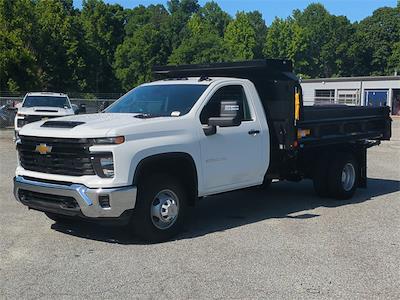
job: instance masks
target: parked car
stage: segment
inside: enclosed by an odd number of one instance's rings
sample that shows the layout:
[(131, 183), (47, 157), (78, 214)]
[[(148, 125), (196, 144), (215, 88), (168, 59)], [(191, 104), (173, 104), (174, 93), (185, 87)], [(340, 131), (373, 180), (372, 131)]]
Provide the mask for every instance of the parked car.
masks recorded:
[(71, 104), (72, 108), (74, 112), (74, 114), (86, 114), (86, 105), (83, 103), (82, 103), (78, 105), (76, 104)]
[(363, 107), (329, 106), (303, 107), (301, 87), (297, 78), (292, 72), (291, 62), (284, 60), (260, 60), (240, 63), (158, 67), (154, 72), (165, 79), (141, 85), (126, 94), (100, 114), (64, 117), (56, 120), (46, 120), (25, 126), (21, 131), (18, 143), (19, 161), (13, 185), (16, 199), (30, 208), (45, 212), (49, 218), (58, 221), (73, 218), (103, 221), (116, 220), (129, 224), (131, 230), (146, 240), (163, 242), (179, 232), (188, 206), (192, 206), (202, 197), (254, 186), (268, 187), (273, 179), (297, 181), (312, 178), (317, 195), (334, 199), (347, 199), (352, 197), (358, 187), (367, 187), (367, 148), (391, 138), (391, 121), (388, 107)]
[(68, 97), (66, 94), (59, 93), (41, 92), (33, 92), (25, 95), (25, 96), (21, 105), (18, 109), (14, 122), (16, 135), (20, 130), (21, 128), (27, 124), (38, 121), (42, 120), (46, 120), (52, 118), (73, 115), (79, 110), (78, 106), (75, 111)]
[(17, 107), (18, 103), (14, 102), (16, 101), (9, 100), (4, 104), (0, 106), (0, 128), (5, 128), (11, 126), (13, 126), (16, 113), (18, 108)]
[(0, 128), (4, 128), (8, 126), (9, 124), (10, 119), (11, 115), (11, 109), (9, 104), (5, 104), (0, 106)]

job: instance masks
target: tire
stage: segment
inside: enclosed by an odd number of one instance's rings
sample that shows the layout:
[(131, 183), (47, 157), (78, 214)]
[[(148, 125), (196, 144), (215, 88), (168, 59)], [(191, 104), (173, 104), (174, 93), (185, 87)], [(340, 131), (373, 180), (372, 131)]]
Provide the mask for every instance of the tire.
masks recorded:
[(58, 223), (69, 223), (71, 220), (67, 217), (57, 214), (53, 213), (45, 212), (46, 216), (50, 219)]
[(339, 200), (343, 200), (350, 199), (354, 194), (357, 188), (359, 180), (359, 169), (357, 161), (354, 156), (350, 153), (345, 153), (337, 153), (329, 169), (328, 179), (329, 191), (329, 195), (333, 198)]
[(316, 193), (319, 197), (324, 198), (329, 197), (329, 187), (328, 182), (329, 168), (330, 166), (329, 161), (329, 155), (325, 154), (318, 160), (315, 168), (313, 174), (313, 183), (314, 189)]
[(183, 224), (187, 205), (186, 192), (179, 180), (166, 174), (160, 174), (144, 179), (139, 185), (137, 199), (130, 225), (136, 235), (142, 239), (153, 243), (167, 241), (179, 233)]

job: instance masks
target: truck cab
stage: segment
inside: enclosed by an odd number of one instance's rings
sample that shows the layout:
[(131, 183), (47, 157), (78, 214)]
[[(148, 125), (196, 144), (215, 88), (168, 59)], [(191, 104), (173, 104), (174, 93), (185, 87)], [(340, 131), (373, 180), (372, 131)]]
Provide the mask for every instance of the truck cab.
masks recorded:
[(301, 88), (288, 60), (259, 60), (239, 63), (158, 67), (154, 71), (159, 80), (141, 85), (130, 91), (100, 114), (71, 116), (37, 122), (22, 128), (17, 143), (19, 161), (14, 182), (14, 193), (17, 200), (30, 208), (45, 212), (52, 220), (81, 219), (100, 221), (116, 220), (128, 224), (130, 230), (146, 240), (155, 241), (167, 240), (178, 233), (185, 219), (186, 210), (202, 197), (249, 187), (267, 187), (273, 179), (297, 181), (312, 178), (317, 195), (337, 199), (347, 199), (353, 196), (357, 188), (366, 186), (366, 152), (368, 148), (390, 138), (390, 123), (389, 110), (385, 108), (324, 107), (307, 109), (302, 104)]

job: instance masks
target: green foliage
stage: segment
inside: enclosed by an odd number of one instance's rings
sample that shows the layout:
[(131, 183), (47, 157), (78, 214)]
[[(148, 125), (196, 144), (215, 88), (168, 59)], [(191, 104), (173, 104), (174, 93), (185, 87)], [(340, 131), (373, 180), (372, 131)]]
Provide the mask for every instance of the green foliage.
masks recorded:
[(72, 1), (48, 0), (39, 0), (35, 7), (35, 16), (37, 24), (35, 44), (37, 59), (40, 67), (38, 76), (43, 89), (62, 91), (71, 90), (79, 90), (85, 88), (87, 84), (84, 72), (85, 68), (85, 64), (77, 37), (79, 30), (72, 7)]
[(310, 4), (304, 11), (296, 10), (286, 19), (275, 19), (268, 29), (260, 12), (238, 12), (234, 18), (222, 10), (216, 2), (212, 1), (200, 6), (197, 0), (169, 0), (166, 5), (140, 5), (132, 9), (126, 9), (116, 4), (107, 4), (102, 0), (84, 0), (80, 10), (73, 8), (73, 0), (0, 0), (0, 90), (20, 91), (27, 90), (48, 90), (78, 92), (115, 92), (129, 89), (151, 79), (151, 69), (154, 65), (171, 64), (202, 63), (263, 58), (287, 58), (294, 62), (295, 71), (304, 78), (317, 77), (366, 75), (389, 75), (400, 71), (400, 2), (394, 7), (384, 7), (377, 10), (370, 16), (358, 23), (351, 23), (346, 17), (332, 15), (320, 4)]
[(120, 90), (120, 85), (114, 74), (112, 66), (114, 61), (115, 51), (118, 45), (122, 43), (124, 35), (124, 27), (125, 17), (123, 8), (118, 5), (112, 5), (106, 4), (102, 1), (98, 0), (88, 0), (83, 2), (83, 8), (80, 15), (79, 20), (83, 30), (83, 38), (81, 43), (85, 45), (85, 51), (84, 55), (86, 66), (85, 76), (87, 85), (86, 89), (97, 92), (110, 92)]
[(387, 7), (381, 8), (375, 11), (372, 16), (366, 18), (358, 24), (357, 32), (358, 44), (362, 44), (362, 49), (355, 53), (355, 55), (362, 58), (362, 62), (365, 64), (372, 75), (384, 75), (389, 73), (388, 60), (391, 55), (396, 42), (400, 41), (400, 7), (398, 6), (395, 8), (391, 8)]
[(308, 59), (306, 59), (306, 52), (308, 48), (306, 37), (304, 31), (292, 17), (285, 20), (278, 18), (276, 18), (271, 25), (266, 36), (266, 41), (264, 47), (264, 53), (266, 57), (284, 59), (289, 59), (293, 61), (297, 71), (301, 74), (301, 70), (308, 67)]
[(166, 35), (170, 42), (170, 50), (174, 49), (179, 46), (185, 34), (184, 30), (188, 21), (194, 13), (197, 13), (200, 7), (197, 0), (172, 0), (167, 2), (169, 17), (167, 21), (166, 30)]
[(212, 1), (206, 3), (199, 11), (199, 16), (201, 17), (201, 21), (207, 23), (207, 26), (212, 27), (212, 30), (217, 32), (219, 36), (223, 37), (225, 31), (227, 26), (232, 19), (227, 13), (222, 10), (216, 2)]
[(37, 84), (37, 79), (35, 75), (37, 72), (35, 52), (32, 49), (32, 42), (34, 34), (34, 17), (33, 12), (34, 6), (34, 2), (30, 0), (18, 1), (0, 0), (0, 90), (7, 90), (14, 91), (22, 89), (27, 89), (34, 88)]
[[(151, 70), (154, 65), (166, 64), (171, 51), (171, 37), (170, 16), (167, 10), (163, 6), (159, 5), (155, 6), (152, 5), (148, 7), (140, 6), (132, 10), (128, 16), (125, 39), (116, 49), (114, 65), (115, 75), (121, 83), (123, 89), (127, 90), (139, 84), (151, 79)], [(179, 4), (174, 1), (172, 10), (182, 13), (177, 7)]]
[(201, 16), (195, 14), (188, 23), (186, 30), (186, 35), (179, 47), (174, 50), (169, 58), (169, 63), (174, 64), (204, 63), (213, 62), (221, 62), (225, 60), (226, 56), (226, 50), (224, 47), (222, 38), (219, 35), (218, 29), (212, 27), (210, 23), (203, 21)]
[(267, 31), (267, 27), (264, 20), (263, 21), (262, 15), (259, 11), (254, 11), (252, 12), (247, 13), (251, 26), (253, 29), (255, 33), (255, 39), (256, 43), (254, 48), (253, 49), (254, 57), (255, 59), (262, 58), (263, 56), (263, 49), (266, 35)]
[(340, 66), (346, 64), (346, 52), (349, 45), (348, 42), (352, 34), (352, 26), (349, 20), (345, 17), (332, 15), (320, 4), (310, 4), (303, 12), (299, 11), (294, 11), (294, 22), (302, 29), (302, 41), (305, 43), (301, 57), (307, 58), (307, 63), (297, 67), (298, 72), (314, 77), (328, 77), (342, 75)]
[(394, 44), (392, 49), (392, 53), (388, 60), (388, 69), (389, 73), (392, 73), (397, 72), (397, 74), (400, 74), (400, 42), (398, 42)]
[(249, 14), (242, 12), (238, 12), (235, 19), (229, 23), (225, 32), (224, 41), (226, 46), (228, 50), (229, 56), (232, 60), (247, 60), (255, 58), (255, 52), (257, 45), (257, 35), (255, 29), (252, 25), (251, 19)]
[(122, 44), (117, 47), (114, 66), (116, 71), (117, 78), (121, 81), (122, 87), (126, 90), (151, 79), (151, 70), (152, 66), (166, 63), (168, 45), (164, 35), (162, 34), (154, 24), (146, 24), (134, 32), (132, 36), (127, 37)]

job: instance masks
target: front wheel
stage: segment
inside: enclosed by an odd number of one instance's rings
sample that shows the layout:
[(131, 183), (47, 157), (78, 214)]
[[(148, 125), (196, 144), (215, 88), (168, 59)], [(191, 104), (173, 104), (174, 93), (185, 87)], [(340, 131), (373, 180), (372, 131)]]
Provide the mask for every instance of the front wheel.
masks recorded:
[(143, 239), (152, 242), (160, 242), (168, 240), (180, 232), (183, 222), (184, 216), (186, 209), (186, 193), (180, 182), (175, 178), (161, 174), (143, 180), (139, 185), (138, 196), (131, 224), (135, 233)]

